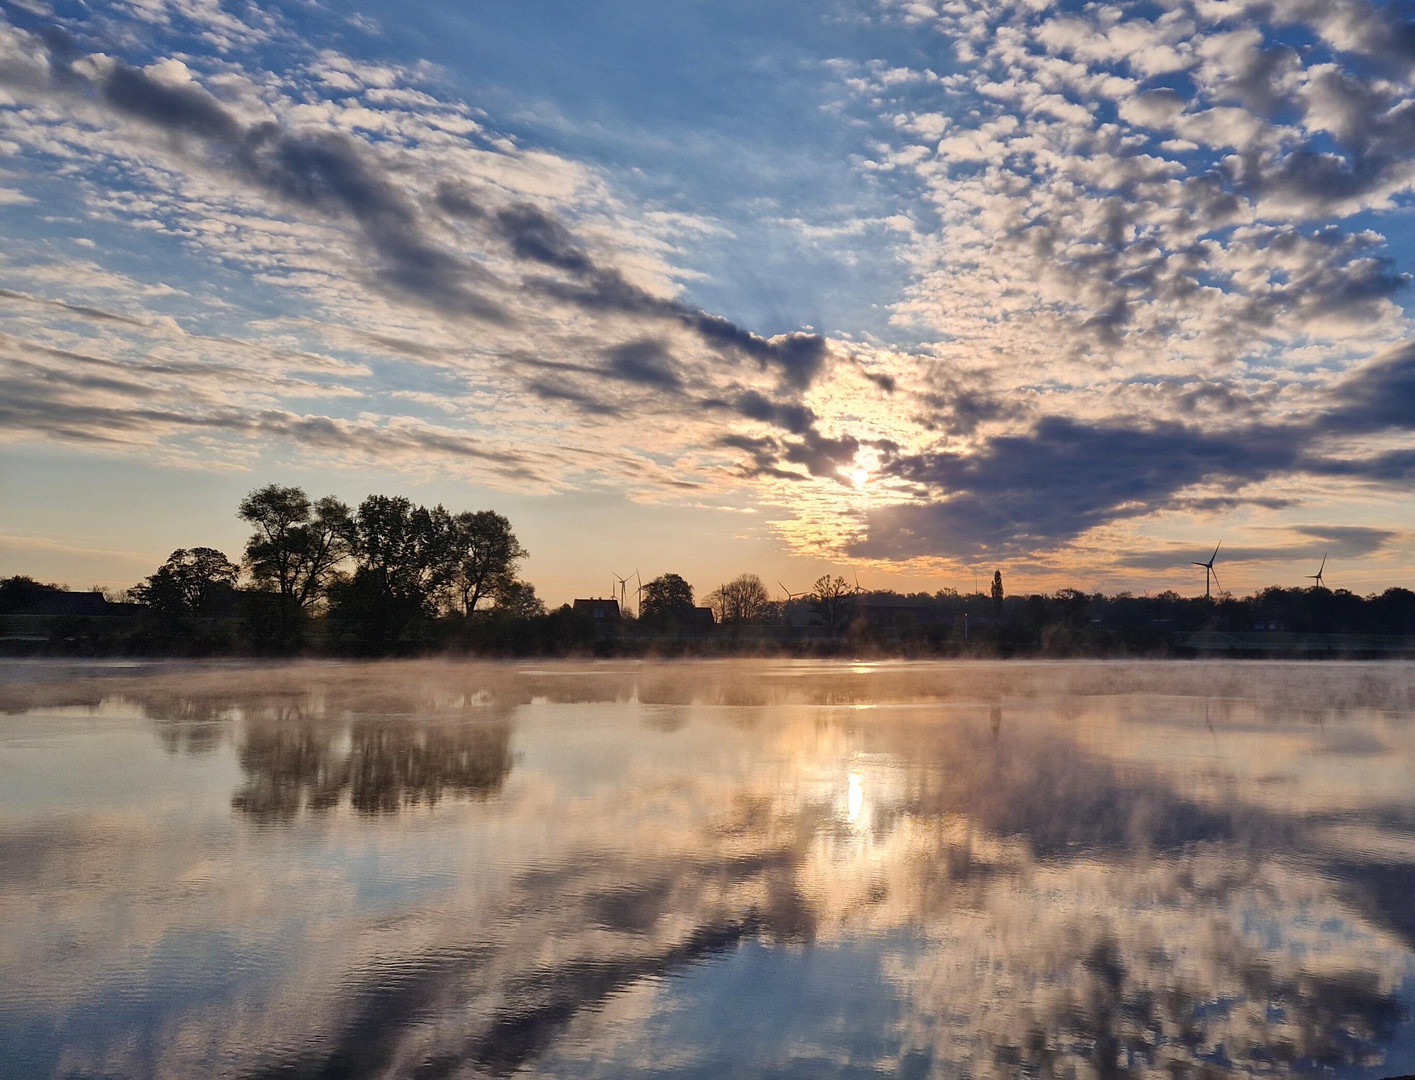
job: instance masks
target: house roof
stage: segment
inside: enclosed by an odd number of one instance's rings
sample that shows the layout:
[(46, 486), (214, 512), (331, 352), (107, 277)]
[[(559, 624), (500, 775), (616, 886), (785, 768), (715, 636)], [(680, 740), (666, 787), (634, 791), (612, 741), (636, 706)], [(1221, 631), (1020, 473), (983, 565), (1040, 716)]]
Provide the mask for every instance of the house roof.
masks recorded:
[(46, 590), (34, 592), (25, 598), (12, 613), (20, 614), (56, 616), (64, 615), (77, 616), (100, 616), (120, 613), (122, 609), (119, 605), (112, 605), (98, 592), (75, 592)]
[(617, 619), (621, 617), (618, 601), (614, 599), (586, 598), (576, 598), (573, 602), (573, 611), (586, 614), (595, 619)]

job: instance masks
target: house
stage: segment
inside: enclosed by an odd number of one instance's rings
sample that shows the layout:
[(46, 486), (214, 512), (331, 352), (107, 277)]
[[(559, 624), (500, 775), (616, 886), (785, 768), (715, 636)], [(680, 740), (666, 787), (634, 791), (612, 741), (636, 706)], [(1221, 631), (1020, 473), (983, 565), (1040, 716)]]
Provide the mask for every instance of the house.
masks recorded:
[(130, 635), (145, 607), (139, 604), (110, 602), (98, 592), (74, 592), (46, 587), (26, 588), (22, 582), (18, 589), (12, 585), (0, 599), (0, 654), (11, 655), (57, 650), (61, 652), (109, 652), (118, 650), (125, 636)]
[(13, 613), (22, 615), (45, 616), (104, 616), (120, 613), (110, 609), (128, 606), (110, 604), (101, 593), (93, 592), (46, 591), (33, 592), (22, 600)]
[(856, 618), (861, 618), (877, 627), (894, 627), (924, 625), (947, 621), (947, 612), (934, 598), (923, 596), (903, 596), (891, 593), (863, 593), (853, 598), (853, 613)]
[(12, 591), (13, 595), (0, 602), (0, 614), (15, 616), (47, 618), (74, 617), (134, 617), (145, 610), (143, 605), (127, 602), (110, 602), (101, 593), (94, 591), (78, 592), (42, 587)]
[(592, 598), (575, 598), (572, 608), (575, 613), (586, 615), (597, 623), (605, 623), (620, 620), (621, 614), (618, 601), (612, 598), (608, 599)]

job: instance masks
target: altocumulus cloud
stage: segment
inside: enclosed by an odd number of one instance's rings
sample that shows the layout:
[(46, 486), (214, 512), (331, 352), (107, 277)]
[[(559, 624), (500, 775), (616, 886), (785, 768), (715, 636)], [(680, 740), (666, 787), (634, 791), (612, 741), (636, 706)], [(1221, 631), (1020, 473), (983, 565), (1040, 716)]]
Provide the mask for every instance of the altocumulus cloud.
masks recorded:
[[(479, 263), (435, 243), (424, 231), (420, 208), (384, 174), (387, 168), (367, 144), (340, 132), (292, 132), (275, 121), (245, 125), (206, 90), (193, 84), (175, 85), (106, 55), (68, 59), (69, 50), (49, 47), (46, 64), (15, 73), (0, 67), (0, 79), (10, 78), (12, 85), (55, 95), (68, 94), (96, 99), (118, 113), (167, 132), (196, 139), (211, 157), (200, 164), (227, 172), (283, 202), (355, 222), (377, 258), (375, 281), (407, 299), (431, 304), (444, 314), (497, 321), (507, 316), (477, 288), (496, 281)], [(503, 207), (490, 214), (464, 189), (454, 201), (443, 193), (438, 203), (444, 210), (454, 206), (462, 220), (486, 221), (517, 258), (561, 270), (581, 281), (574, 285), (531, 277), (522, 282), (587, 308), (676, 320), (698, 333), (711, 346), (739, 352), (765, 365), (777, 365), (791, 385), (807, 387), (825, 360), (825, 342), (817, 335), (794, 333), (768, 339), (742, 329), (726, 319), (653, 296), (612, 269), (598, 267), (563, 225), (529, 203)]]
[[(466, 108), (388, 86), (407, 73), (373, 72), (325, 51), (314, 66), (343, 85), (369, 79), (358, 107), (310, 107), (310, 88), (225, 62), (205, 81), (183, 61), (161, 57), (141, 67), (83, 43), (81, 27), (47, 24), (20, 10), (28, 27), (3, 25), (0, 83), (20, 106), (3, 113), (8, 131), (34, 153), (129, 173), (133, 190), (119, 190), (104, 176), (88, 186), (91, 202), (187, 237), (282, 284), (315, 291), (333, 330), (346, 319), (370, 341), (399, 342), (378, 318), (419, 328), (418, 309), (435, 316), (436, 342), (407, 340), (394, 351), (440, 363), (448, 380), (466, 382), (469, 398), (509, 385), (523, 398), (566, 405), (589, 421), (648, 413), (667, 428), (700, 405), (759, 425), (809, 414), (797, 401), (825, 371), (830, 352), (823, 336), (802, 330), (765, 337), (646, 285), (613, 263), (613, 252), (526, 196), (536, 189), (585, 182), (572, 166), (542, 154), (517, 152), (500, 136), (485, 136)], [(201, 410), (190, 401), (153, 412), (153, 391), (179, 397), (179, 387), (108, 383), (109, 399), (81, 395), (97, 383), (59, 377), (16, 361), (9, 374), (18, 391), (2, 419), (16, 431), (89, 441), (127, 441), (140, 431), (131, 419), (151, 415), (153, 435), (183, 424), (236, 431), (234, 408)], [(152, 320), (8, 290), (11, 300), (54, 305), (73, 322), (111, 319), (150, 331)], [(540, 468), (528, 464), (548, 440), (511, 438), (503, 431), (500, 443), (520, 441), (525, 462), (499, 470), (517, 478), (530, 471), (555, 487), (560, 435)], [(252, 424), (251, 429), (283, 432), (315, 448), (331, 446), (316, 424)], [(472, 355), (454, 344), (470, 330), (487, 342)], [(628, 455), (625, 472), (656, 477), (639, 455)], [(555, 354), (598, 357), (598, 363), (556, 361)], [(362, 306), (346, 289), (351, 282), (368, 289)], [(447, 448), (453, 459), (469, 455), (465, 441)], [(125, 392), (143, 406), (112, 400)], [(268, 244), (284, 232), (285, 251)], [(413, 100), (421, 111), (394, 107)], [(759, 407), (771, 394), (779, 407)], [(367, 102), (394, 102), (376, 111)]]
[(914, 381), (924, 421), (946, 437), (885, 461), (884, 472), (904, 483), (913, 498), (869, 511), (853, 552), (874, 557), (1021, 555), (1073, 542), (1095, 528), (1169, 509), (1234, 506), (1283, 507), (1262, 485), (1301, 474), (1403, 484), (1411, 474), (1411, 326), (1396, 300), (1408, 281), (1385, 237), (1370, 227), (1380, 213), (1400, 214), (1415, 183), (1414, 26), (1403, 6), (1361, 3), (1180, 3), (1005, 3), (982, 5), (881, 3), (883, 17), (936, 36), (938, 62), (929, 68), (840, 61), (842, 107), (875, 124), (881, 141), (863, 166), (919, 191), (913, 235), (904, 252), (916, 274), (896, 318), (939, 339)]

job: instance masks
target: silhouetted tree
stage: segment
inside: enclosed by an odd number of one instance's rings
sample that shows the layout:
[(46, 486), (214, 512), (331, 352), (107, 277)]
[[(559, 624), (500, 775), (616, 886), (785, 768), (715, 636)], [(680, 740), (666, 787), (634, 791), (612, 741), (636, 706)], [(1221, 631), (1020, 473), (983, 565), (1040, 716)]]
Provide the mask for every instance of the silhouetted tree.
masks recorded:
[(692, 586), (677, 573), (666, 573), (644, 584), (639, 618), (649, 624), (665, 625), (688, 618), (694, 607), (694, 592)]
[(164, 565), (142, 583), (129, 590), (129, 598), (148, 607), (148, 613), (143, 617), (140, 638), (143, 647), (161, 652), (173, 651), (195, 654), (230, 648), (230, 617), (234, 611), (239, 568), (221, 552), (207, 547), (175, 550)]
[(1000, 617), (1003, 611), (1004, 599), (1003, 580), (1000, 570), (994, 572), (991, 591), (994, 614)]
[(772, 608), (769, 594), (760, 577), (754, 574), (743, 574), (708, 594), (707, 600), (719, 622), (725, 624), (759, 622), (766, 618)]
[(441, 505), (430, 509), (414, 505), (405, 497), (374, 496), (367, 497), (360, 505), (351, 525), (352, 553), (357, 563), (357, 572), (374, 580), (380, 589), (390, 595), (411, 600), (433, 612), (453, 575), (456, 541), (451, 517)]
[(816, 580), (809, 595), (811, 606), (822, 619), (826, 627), (833, 633), (839, 632), (848, 624), (854, 600), (854, 588), (841, 576), (824, 575)]
[(499, 616), (523, 620), (543, 616), (546, 610), (543, 602), (536, 594), (535, 587), (531, 583), (510, 578), (502, 577), (497, 582), (494, 592), (494, 603), (493, 612)]
[(460, 513), (452, 518), (451, 549), (449, 553), (454, 561), (451, 578), (464, 614), (471, 614), (482, 599), (493, 596), (500, 589), (517, 583), (515, 577), (519, 562), (529, 554), (515, 537), (507, 518), (492, 510)]
[(1372, 602), (1374, 628), (1381, 633), (1394, 635), (1408, 633), (1415, 628), (1415, 593), (1403, 588), (1395, 587), (1386, 590)]
[(351, 579), (337, 583), (330, 589), (331, 623), (338, 637), (361, 652), (407, 651), (425, 642), (431, 619), (438, 613), (456, 568), (454, 530), (451, 516), (440, 505), (431, 509), (414, 505), (404, 497), (370, 496), (361, 503), (353, 517), (349, 534), (356, 569)]
[(256, 585), (277, 592), (292, 612), (307, 609), (320, 599), (334, 568), (350, 554), (351, 515), (347, 506), (331, 496), (312, 502), (301, 488), (270, 485), (247, 494), (238, 507), (238, 517), (256, 527), (245, 548), (245, 562)]
[(132, 599), (166, 615), (199, 615), (214, 614), (221, 608), (229, 605), (240, 569), (218, 550), (205, 547), (175, 550), (164, 565), (142, 583), (128, 591)]

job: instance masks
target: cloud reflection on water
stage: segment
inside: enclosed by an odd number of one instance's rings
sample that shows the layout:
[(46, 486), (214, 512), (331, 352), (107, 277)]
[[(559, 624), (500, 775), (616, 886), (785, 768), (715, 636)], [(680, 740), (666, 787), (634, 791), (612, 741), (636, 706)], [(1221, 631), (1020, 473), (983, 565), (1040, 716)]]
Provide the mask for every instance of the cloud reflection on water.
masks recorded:
[[(958, 665), (686, 664), (527, 668), (413, 663), (406, 665), (168, 668), (130, 678), (8, 679), (0, 697), (25, 732), (43, 733), (45, 709), (117, 702), (175, 772), (203, 761), (234, 763), (240, 780), (175, 813), (160, 789), (86, 815), (65, 813), (62, 789), (44, 812), (18, 817), (0, 800), (7, 879), (0, 883), (0, 917), (27, 928), (0, 949), (0, 971), (34, 970), (36, 995), (0, 994), (0, 1028), (23, 1038), (58, 1020), (73, 1034), (57, 1057), (30, 1050), (49, 1072), (246, 1076), (711, 1075), (1256, 1075), (1326, 1069), (1357, 1075), (1409, 1062), (1415, 863), (1411, 681), (1404, 665)], [(219, 936), (223, 947), (182, 974), (200, 993), (184, 991), (158, 961), (195, 933)], [(157, 1022), (142, 1026), (113, 1001), (123, 980)], [(819, 985), (832, 956), (851, 957), (846, 979)], [(20, 751), (15, 737), (0, 741), (0, 762)], [(728, 1031), (700, 1019), (736, 1016)]]

